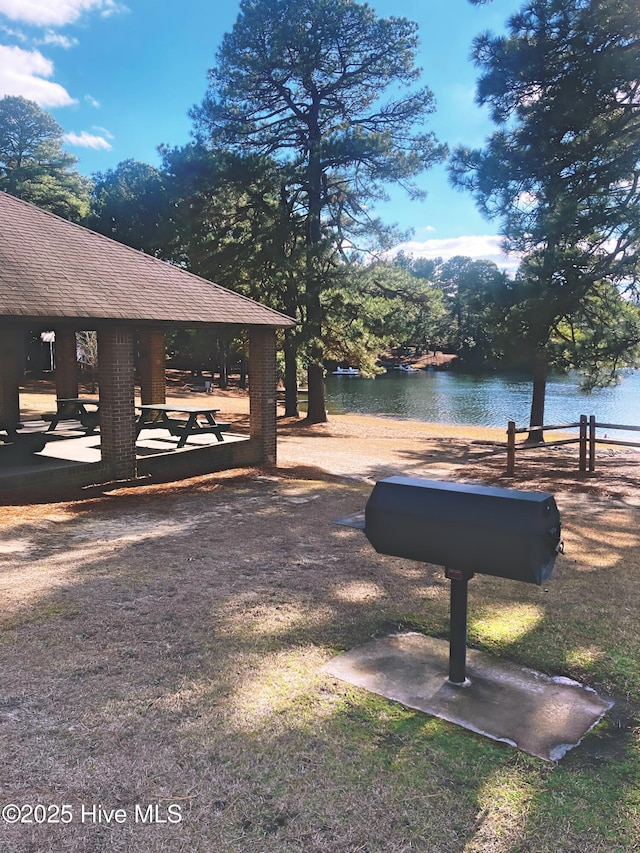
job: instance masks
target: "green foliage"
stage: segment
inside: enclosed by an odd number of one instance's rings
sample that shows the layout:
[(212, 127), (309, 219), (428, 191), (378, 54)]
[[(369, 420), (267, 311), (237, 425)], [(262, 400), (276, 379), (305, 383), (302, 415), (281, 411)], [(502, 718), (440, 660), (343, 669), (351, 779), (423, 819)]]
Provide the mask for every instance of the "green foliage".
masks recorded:
[[(298, 211), (295, 199), (290, 199), (283, 190), (284, 175), (271, 158), (210, 149), (198, 142), (179, 149), (162, 148), (164, 172), (169, 189), (171, 214), (176, 236), (172, 251), (173, 259), (195, 273), (259, 301), (300, 320), (300, 297), (304, 292), (304, 260), (305, 224)], [(286, 332), (284, 336), (285, 373), (294, 391), (298, 387), (296, 354), (302, 335), (301, 327)], [(287, 414), (297, 414), (297, 399), (287, 402)]]
[(606, 275), (622, 278), (633, 274), (637, 260), (640, 129), (637, 122), (637, 64), (640, 53), (637, 11), (632, 1), (605, 0), (597, 4), (583, 0), (532, 0), (509, 20), (509, 37), (480, 36), (474, 43), (473, 58), (482, 71), (478, 84), (478, 103), (488, 106), (498, 127), (483, 150), (456, 149), (450, 167), (453, 182), (472, 191), (483, 213), (502, 222), (508, 247), (526, 253), (543, 253), (548, 276), (582, 272), (580, 264), (588, 263), (587, 275), (594, 281)]
[(6, 96), (0, 100), (0, 189), (8, 193), (73, 221), (79, 221), (88, 213), (90, 182), (79, 174), (75, 169), (76, 158), (62, 149), (62, 129), (50, 114), (42, 110), (37, 104), (22, 97)]
[(197, 329), (183, 329), (168, 331), (166, 335), (166, 351), (172, 367), (189, 370), (196, 374), (200, 374), (204, 371), (220, 374), (220, 387), (227, 387), (229, 372), (237, 370), (242, 372), (245, 363), (247, 344), (244, 336), (235, 336), (231, 330), (217, 329), (214, 334), (210, 328), (201, 328)]
[(166, 257), (168, 250), (174, 239), (171, 213), (165, 180), (162, 172), (147, 164), (131, 160), (119, 163), (115, 169), (95, 175), (92, 196), (92, 210), (86, 224), (93, 229), (113, 239), (157, 257)]
[(294, 316), (298, 309), (296, 297), (301, 285), (303, 264), (301, 248), (304, 242), (304, 223), (282, 190), (283, 176), (272, 159), (260, 156), (235, 154), (227, 151), (211, 150), (200, 144), (191, 144), (182, 148), (162, 149), (165, 178), (170, 192), (172, 215), (176, 225), (177, 240), (173, 251), (174, 259), (183, 263), (193, 272)]
[(442, 339), (449, 322), (446, 305), (441, 291), (425, 279), (414, 273), (413, 268), (402, 261), (395, 260), (392, 264), (378, 263), (365, 268), (364, 276), (368, 289), (379, 298), (384, 298), (387, 306), (384, 327), (389, 337), (388, 343), (398, 346), (413, 345), (424, 349)]
[[(215, 66), (210, 72), (210, 89), (201, 107), (192, 112), (200, 131), (236, 150), (265, 153), (301, 166), (300, 181), (309, 177), (310, 164), (315, 156), (322, 178), (322, 203), (337, 204), (340, 193), (345, 193), (344, 206), (355, 211), (350, 201), (384, 192), (380, 182), (411, 180), (444, 153), (431, 134), (415, 130), (433, 110), (433, 95), (425, 86), (382, 103), (381, 96), (386, 90), (399, 91), (416, 83), (420, 71), (415, 67), (416, 25), (402, 18), (378, 19), (371, 7), (347, 0), (243, 0), (236, 24), (223, 40)], [(412, 192), (420, 191), (411, 183)]]
[(348, 0), (243, 0), (235, 27), (224, 38), (217, 56), (217, 65), (209, 71), (210, 87), (202, 106), (192, 111), (202, 143), (277, 159), (282, 170), (281, 195), (292, 216), (304, 220), (305, 283), (297, 299), (305, 323), (309, 369), (309, 420), (326, 419), (321, 367), (324, 357), (323, 332), (327, 302), (321, 294), (334, 288), (342, 273), (338, 263), (355, 259), (359, 249), (371, 250), (391, 240), (391, 232), (366, 212), (368, 203), (383, 196), (385, 183), (400, 183), (416, 196), (420, 191), (414, 179), (427, 167), (442, 157), (445, 150), (421, 127), (433, 107), (433, 96), (426, 87), (414, 88), (420, 72), (415, 65), (416, 25), (402, 18), (377, 19), (371, 7)]
[(348, 268), (342, 286), (326, 290), (322, 296), (326, 319), (323, 328), (325, 354), (327, 359), (359, 366), (361, 374), (371, 376), (380, 371), (376, 363), (378, 354), (385, 348), (412, 342), (422, 343), (428, 327), (440, 310), (443, 314), (440, 294), (394, 264), (379, 262), (371, 265)]
[(502, 340), (506, 309), (510, 301), (511, 281), (493, 262), (456, 256), (436, 267), (436, 284), (443, 292), (450, 319), (447, 340), (448, 346), (459, 355), (462, 362), (471, 367), (481, 367), (499, 360), (503, 354), (504, 344)]
[[(304, 381), (298, 376), (299, 364), (311, 343), (306, 322), (305, 288), (306, 284), (306, 218), (302, 209), (283, 191), (287, 170), (271, 158), (209, 149), (197, 143), (178, 149), (163, 149), (164, 182), (170, 197), (170, 205), (178, 239), (172, 251), (174, 259), (196, 273), (263, 302), (298, 319), (300, 326), (284, 343), (292, 345), (296, 384)], [(372, 375), (377, 371), (376, 358), (382, 348), (411, 341), (425, 347), (428, 340), (441, 337), (445, 311), (441, 292), (397, 263), (351, 264), (327, 252), (326, 280), (332, 284), (322, 294), (324, 358), (358, 365), (363, 373)]]
[[(637, 117), (640, 38), (636, 0), (530, 0), (510, 19), (508, 36), (481, 35), (474, 41), (473, 58), (481, 70), (477, 92), (478, 103), (489, 106), (497, 128), (482, 150), (456, 149), (450, 162), (452, 184), (472, 192), (482, 213), (500, 222), (507, 247), (526, 255), (520, 273), (520, 301), (510, 313), (511, 338), (521, 341), (524, 352), (535, 353), (538, 368), (531, 419), (543, 423), (545, 364), (557, 356), (559, 330), (577, 326), (594, 344), (565, 347), (565, 362), (587, 367), (594, 382), (600, 380), (605, 352), (611, 354), (613, 366), (632, 357), (636, 342), (628, 338), (633, 329), (624, 300), (603, 297), (602, 281), (634, 288), (640, 255), (640, 124)], [(616, 326), (620, 322), (627, 332), (604, 346), (600, 309), (594, 312), (590, 300), (593, 291), (597, 305), (607, 305), (608, 319)], [(619, 349), (625, 338), (631, 347)]]
[(637, 305), (624, 299), (617, 288), (606, 282), (597, 282), (583, 300), (578, 311), (571, 317), (556, 323), (550, 343), (551, 363), (563, 369), (578, 368), (582, 373), (582, 386), (587, 390), (617, 383), (622, 369), (636, 365), (640, 356), (640, 311)]
[[(395, 261), (397, 267), (409, 273), (414, 282), (421, 283), (418, 291), (426, 301), (414, 322), (412, 336), (405, 339), (404, 343), (414, 343), (424, 348), (437, 346), (457, 354), (466, 367), (479, 368), (493, 365), (504, 360), (506, 343), (506, 318), (513, 301), (514, 282), (492, 262), (458, 255), (444, 262), (441, 258), (432, 260), (408, 258), (401, 254)], [(410, 304), (414, 303), (411, 294), (405, 292), (402, 297)]]

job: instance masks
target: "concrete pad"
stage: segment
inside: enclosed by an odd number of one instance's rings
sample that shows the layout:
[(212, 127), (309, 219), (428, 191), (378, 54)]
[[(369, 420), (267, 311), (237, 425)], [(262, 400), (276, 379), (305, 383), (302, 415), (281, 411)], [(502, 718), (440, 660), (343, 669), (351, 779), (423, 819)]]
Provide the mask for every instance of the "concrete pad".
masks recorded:
[(614, 703), (570, 679), (548, 676), (475, 650), (467, 649), (467, 685), (456, 686), (448, 682), (449, 642), (415, 633), (407, 633), (382, 638), (338, 656), (327, 663), (323, 669), (331, 675), (407, 706), (448, 721), (546, 760), (558, 761), (594, 727)]
[[(22, 431), (32, 433), (46, 433), (47, 443), (43, 450), (34, 454), (22, 464), (4, 463), (0, 468), (0, 491), (20, 488), (28, 482), (32, 486), (38, 483), (45, 485), (58, 471), (80, 465), (101, 463), (100, 430), (87, 435), (77, 421), (61, 421), (55, 431), (47, 432), (49, 423), (42, 420), (25, 422)], [(142, 431), (136, 443), (136, 454), (139, 459), (186, 453), (209, 448), (214, 454), (217, 448), (226, 448), (229, 444), (249, 441), (249, 435), (228, 432), (224, 433), (224, 441), (220, 443), (214, 435), (207, 434), (191, 436), (183, 448), (177, 449), (179, 439), (167, 430), (156, 429)], [(18, 483), (18, 478), (24, 478), (25, 483)]]
[[(179, 438), (171, 435), (168, 430), (156, 429), (154, 430), (143, 430), (138, 438), (136, 445), (138, 456), (147, 456), (166, 452), (180, 453), (198, 448), (223, 446), (231, 443), (248, 440), (246, 436), (226, 432), (224, 442), (218, 442), (217, 438), (209, 434), (191, 436), (183, 448), (177, 449)], [(55, 459), (73, 461), (80, 463), (99, 463), (101, 459), (100, 440), (99, 431), (88, 435), (75, 431), (68, 435), (60, 432), (56, 435), (48, 434), (49, 439), (44, 449), (38, 455)]]
[(43, 457), (80, 463), (99, 463), (101, 459), (100, 442), (99, 434), (94, 433), (89, 435), (82, 435), (75, 437), (50, 440), (39, 455)]

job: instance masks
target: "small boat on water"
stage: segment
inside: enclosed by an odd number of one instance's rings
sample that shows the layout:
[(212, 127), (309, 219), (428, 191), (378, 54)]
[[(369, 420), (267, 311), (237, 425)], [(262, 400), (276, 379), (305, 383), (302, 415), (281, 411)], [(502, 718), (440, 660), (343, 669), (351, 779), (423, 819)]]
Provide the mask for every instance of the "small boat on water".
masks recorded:
[(414, 368), (410, 365), (406, 365), (402, 364), (396, 367), (397, 370), (403, 373), (417, 373), (418, 369)]
[(332, 371), (332, 375), (345, 376), (360, 376), (360, 372), (358, 368), (350, 367), (345, 368), (337, 367), (336, 370)]

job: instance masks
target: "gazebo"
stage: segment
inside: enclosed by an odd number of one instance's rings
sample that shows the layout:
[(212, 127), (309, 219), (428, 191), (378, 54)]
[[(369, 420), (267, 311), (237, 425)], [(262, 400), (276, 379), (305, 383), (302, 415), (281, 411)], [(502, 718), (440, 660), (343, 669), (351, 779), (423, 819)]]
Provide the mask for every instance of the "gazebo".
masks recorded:
[(213, 448), (199, 467), (209, 470), (276, 462), (276, 330), (295, 326), (295, 320), (211, 282), (58, 217), (0, 191), (0, 429), (13, 429), (20, 421), (20, 382), (23, 370), (23, 343), (25, 330), (56, 332), (56, 397), (62, 398), (78, 397), (76, 331), (93, 330), (97, 331), (100, 414), (100, 463), (76, 467), (67, 476), (81, 484), (133, 479), (141, 473), (141, 460), (137, 458), (134, 387), (134, 354), (136, 350), (142, 405), (165, 403), (165, 330), (174, 328), (223, 327), (227, 330), (248, 330), (250, 422), (249, 440)]

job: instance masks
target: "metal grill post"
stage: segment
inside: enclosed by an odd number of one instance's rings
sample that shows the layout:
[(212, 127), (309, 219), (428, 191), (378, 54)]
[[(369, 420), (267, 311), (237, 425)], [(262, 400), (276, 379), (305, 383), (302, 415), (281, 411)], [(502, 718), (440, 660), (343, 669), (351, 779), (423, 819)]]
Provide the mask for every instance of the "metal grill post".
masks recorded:
[(455, 685), (463, 685), (466, 680), (466, 656), (467, 622), (468, 578), (464, 577), (452, 577), (452, 572), (447, 572), (451, 585), (450, 591), (449, 670), (449, 682)]

